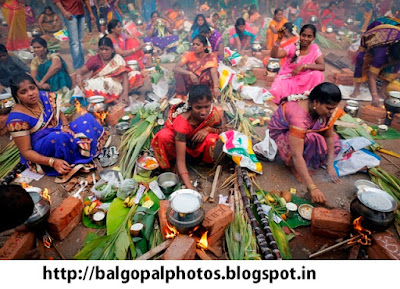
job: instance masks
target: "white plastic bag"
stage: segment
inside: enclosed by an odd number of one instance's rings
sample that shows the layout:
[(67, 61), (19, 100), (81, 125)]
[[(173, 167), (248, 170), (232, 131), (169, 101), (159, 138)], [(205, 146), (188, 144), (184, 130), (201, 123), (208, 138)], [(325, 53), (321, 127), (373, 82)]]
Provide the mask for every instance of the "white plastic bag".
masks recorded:
[(261, 155), (270, 161), (274, 161), (277, 151), (277, 146), (274, 140), (270, 137), (269, 133), (269, 129), (268, 128), (265, 132), (265, 136), (264, 140), (258, 143), (253, 146), (253, 149), (255, 153)]
[(157, 84), (152, 83), (153, 92), (161, 99), (166, 97), (168, 92), (168, 82), (165, 76), (165, 74), (158, 82)]
[(256, 104), (264, 104), (266, 100), (269, 100), (273, 98), (273, 97), (269, 92), (267, 89), (261, 87), (251, 86), (244, 86), (241, 88), (240, 95), (245, 99), (249, 99), (253, 100)]

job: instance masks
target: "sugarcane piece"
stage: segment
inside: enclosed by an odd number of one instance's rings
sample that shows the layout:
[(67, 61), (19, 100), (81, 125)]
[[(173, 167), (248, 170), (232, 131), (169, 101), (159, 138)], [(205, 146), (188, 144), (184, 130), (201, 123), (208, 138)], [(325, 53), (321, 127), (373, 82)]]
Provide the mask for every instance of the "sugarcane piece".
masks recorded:
[(272, 254), (271, 250), (268, 246), (268, 244), (266, 238), (259, 225), (251, 209), (249, 200), (248, 200), (246, 192), (244, 187), (244, 183), (243, 179), (242, 170), (240, 166), (236, 166), (236, 170), (238, 182), (239, 189), (242, 197), (243, 203), (246, 209), (247, 214), (250, 219), (252, 227), (256, 234), (257, 244), (258, 244), (263, 257), (268, 260), (272, 260), (274, 259), (274, 255)]
[(260, 218), (264, 231), (266, 234), (266, 238), (268, 242), (268, 244), (275, 256), (278, 260), (282, 259), (281, 255), (276, 242), (273, 236), (272, 232), (268, 223), (268, 218), (266, 214), (264, 212), (259, 202), (252, 183), (250, 179), (250, 178), (245, 170), (242, 170), (242, 177), (249, 191), (250, 191), (251, 199), (256, 207), (257, 213)]

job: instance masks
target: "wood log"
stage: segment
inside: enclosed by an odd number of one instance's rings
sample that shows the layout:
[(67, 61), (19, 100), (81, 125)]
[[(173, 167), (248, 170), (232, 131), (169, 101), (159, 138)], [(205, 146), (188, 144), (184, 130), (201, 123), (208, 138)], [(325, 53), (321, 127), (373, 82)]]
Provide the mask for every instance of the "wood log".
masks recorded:
[(207, 254), (207, 253), (200, 249), (196, 249), (196, 254), (201, 258), (199, 259), (206, 260), (212, 260), (212, 258), (210, 258)]
[(219, 175), (222, 169), (222, 166), (220, 165), (218, 165), (216, 171), (213, 182), (211, 191), (209, 200), (211, 203), (214, 202), (214, 197), (218, 182)]
[(173, 240), (174, 239), (168, 239), (156, 247), (150, 250), (136, 259), (137, 260), (147, 260), (153, 257), (159, 253), (167, 249), (171, 244)]

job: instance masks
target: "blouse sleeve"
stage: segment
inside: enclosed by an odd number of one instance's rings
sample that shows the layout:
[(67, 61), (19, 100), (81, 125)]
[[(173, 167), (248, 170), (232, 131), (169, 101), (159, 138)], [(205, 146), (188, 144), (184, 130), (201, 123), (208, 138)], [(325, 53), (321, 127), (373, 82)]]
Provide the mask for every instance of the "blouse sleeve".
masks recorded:
[(30, 126), (28, 122), (13, 116), (13, 112), (12, 114), (11, 112), (7, 120), (7, 127), (9, 132), (12, 137), (17, 137), (26, 136), (30, 135)]
[(88, 69), (88, 70), (92, 71), (96, 71), (99, 67), (97, 59), (97, 55), (96, 55), (94, 56), (93, 56), (87, 61), (85, 65)]
[(291, 58), (294, 57), (296, 50), (296, 45), (294, 44), (286, 46), (283, 49), (285, 50), (287, 54), (286, 56), (287, 58)]
[(32, 61), (31, 62), (31, 71), (36, 71), (38, 70), (39, 62), (38, 57), (34, 57)]
[(189, 135), (192, 129), (190, 125), (188, 123), (186, 119), (185, 119), (180, 115), (178, 115), (173, 121), (173, 128), (175, 132), (175, 133), (179, 133), (186, 136)]

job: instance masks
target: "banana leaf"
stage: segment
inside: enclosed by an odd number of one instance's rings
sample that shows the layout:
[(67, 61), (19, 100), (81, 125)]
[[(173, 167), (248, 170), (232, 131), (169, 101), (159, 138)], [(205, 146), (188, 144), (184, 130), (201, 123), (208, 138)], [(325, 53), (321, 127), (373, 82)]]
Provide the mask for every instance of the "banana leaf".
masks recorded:
[(272, 210), (270, 210), (268, 220), (269, 218), (269, 225), (272, 233), (276, 242), (282, 258), (287, 260), (292, 259), (292, 254), (289, 245), (288, 240), (286, 235), (280, 226), (273, 221), (273, 214)]
[(84, 260), (93, 259), (99, 259), (101, 255), (102, 251), (102, 249), (106, 246), (108, 239), (109, 241), (109, 236), (103, 236), (94, 239), (86, 243), (86, 240), (83, 248), (78, 254), (74, 256), (74, 259)]
[(130, 209), (129, 207), (124, 207), (123, 204), (123, 200), (119, 199), (120, 198), (115, 198), (112, 202), (109, 208), (106, 219), (107, 229), (107, 235), (111, 235), (112, 234), (117, 230), (124, 220)]

